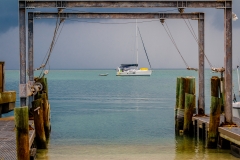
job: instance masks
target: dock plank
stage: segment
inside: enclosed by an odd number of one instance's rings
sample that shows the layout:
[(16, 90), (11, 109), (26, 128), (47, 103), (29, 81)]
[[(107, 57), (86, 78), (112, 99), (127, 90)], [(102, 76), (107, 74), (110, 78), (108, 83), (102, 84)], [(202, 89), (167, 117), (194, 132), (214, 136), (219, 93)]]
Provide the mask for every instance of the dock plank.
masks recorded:
[[(227, 140), (240, 146), (240, 119), (236, 117), (233, 117), (233, 122), (239, 127), (220, 127), (219, 126), (218, 131), (220, 135), (220, 137), (221, 137)], [(206, 130), (208, 131), (209, 129), (209, 123), (210, 117), (206, 117), (208, 116), (204, 117), (193, 117), (192, 119), (193, 123), (196, 119), (199, 128), (202, 128), (202, 124), (205, 123)], [(222, 114), (220, 117), (220, 125), (223, 121), (224, 123), (224, 117)], [(194, 122), (193, 124), (195, 125)]]
[[(0, 159), (9, 160), (15, 160), (17, 159), (16, 146), (16, 141), (15, 124), (14, 119), (6, 120), (1, 120), (0, 118)], [(29, 133), (29, 140), (30, 146), (31, 146), (34, 140), (35, 136), (35, 130), (30, 130)], [(33, 121), (31, 120), (30, 119), (29, 123), (33, 128)]]

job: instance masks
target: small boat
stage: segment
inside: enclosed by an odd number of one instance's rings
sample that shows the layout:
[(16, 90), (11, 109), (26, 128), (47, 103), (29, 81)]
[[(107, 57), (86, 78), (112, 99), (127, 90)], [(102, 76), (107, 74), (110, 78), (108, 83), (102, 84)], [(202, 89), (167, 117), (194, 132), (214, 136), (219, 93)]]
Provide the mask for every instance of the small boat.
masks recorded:
[[(234, 95), (232, 106), (232, 113), (234, 117), (240, 118), (240, 102), (237, 102), (235, 94)], [(239, 94), (240, 97), (240, 82), (239, 73), (239, 69), (238, 71), (239, 66), (237, 66), (237, 70), (238, 80)]]
[[(152, 70), (147, 68), (142, 68), (138, 69), (138, 43), (137, 38), (138, 34), (137, 30), (139, 31), (140, 37), (141, 35), (139, 28), (137, 26), (137, 19), (136, 21), (136, 49), (137, 63), (135, 64), (122, 64), (116, 69), (117, 71), (116, 76), (150, 76), (152, 74)], [(150, 67), (151, 69), (151, 65), (149, 60), (148, 57), (143, 41), (141, 36), (142, 43), (148, 60)]]
[(138, 69), (137, 66), (138, 68), (138, 64), (121, 64), (121, 66), (117, 68), (117, 74), (115, 75), (120, 76), (150, 76), (152, 72), (152, 70), (148, 70), (148, 68), (142, 68)]
[(240, 102), (233, 102), (232, 106), (233, 104), (232, 109), (233, 117), (235, 117), (240, 118)]
[(99, 76), (107, 76), (109, 74), (107, 73), (103, 74), (99, 74)]

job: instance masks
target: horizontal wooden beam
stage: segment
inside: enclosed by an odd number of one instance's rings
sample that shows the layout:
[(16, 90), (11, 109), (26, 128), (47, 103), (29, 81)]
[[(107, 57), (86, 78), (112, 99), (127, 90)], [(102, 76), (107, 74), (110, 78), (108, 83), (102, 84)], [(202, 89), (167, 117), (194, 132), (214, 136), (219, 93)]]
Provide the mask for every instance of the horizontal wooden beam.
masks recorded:
[(19, 8), (72, 8), (76, 7), (83, 8), (232, 8), (232, 0), (202, 0), (194, 1), (184, 0), (186, 1), (167, 0), (161, 1), (163, 0), (139, 1), (123, 1), (125, 0), (119, 1), (107, 1), (109, 0), (101, 1), (102, 0), (88, 1), (75, 0), (69, 1), (43, 1), (45, 0), (39, 1), (25, 1), (20, 0), (19, 3)]
[(2, 104), (6, 103), (15, 102), (16, 100), (16, 92), (14, 91), (8, 91), (0, 93), (0, 104)]
[(47, 13), (35, 12), (34, 14), (31, 12), (29, 12), (29, 19), (36, 18), (56, 18), (60, 17), (61, 18), (72, 19), (76, 18), (93, 19), (97, 19), (95, 18), (102, 19), (190, 19), (195, 20), (204, 19), (204, 13), (199, 12), (191, 13), (182, 13), (184, 14), (176, 13), (59, 13), (61, 14), (55, 13)]

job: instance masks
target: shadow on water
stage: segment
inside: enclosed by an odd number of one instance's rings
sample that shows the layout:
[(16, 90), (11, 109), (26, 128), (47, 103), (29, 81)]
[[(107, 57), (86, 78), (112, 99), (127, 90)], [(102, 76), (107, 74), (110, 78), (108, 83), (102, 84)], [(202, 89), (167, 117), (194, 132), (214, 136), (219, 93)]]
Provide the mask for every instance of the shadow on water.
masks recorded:
[(224, 160), (228, 159), (233, 160), (238, 159), (230, 154), (230, 150), (218, 149), (208, 149), (206, 146), (206, 142), (201, 139), (190, 137), (183, 135), (176, 135), (175, 138), (176, 142), (175, 155), (175, 160), (184, 159), (204, 160), (216, 160), (216, 159), (220, 160)]

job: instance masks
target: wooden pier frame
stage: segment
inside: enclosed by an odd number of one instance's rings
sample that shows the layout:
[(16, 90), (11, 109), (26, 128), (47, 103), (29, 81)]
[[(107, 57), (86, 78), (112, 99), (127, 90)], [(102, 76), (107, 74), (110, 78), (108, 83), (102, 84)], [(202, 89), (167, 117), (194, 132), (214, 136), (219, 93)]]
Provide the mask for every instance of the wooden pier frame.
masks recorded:
[(16, 91), (5, 91), (5, 62), (0, 62), (0, 119), (2, 114), (7, 113), (11, 111), (15, 108), (16, 96)]
[[(6, 118), (1, 118), (0, 121), (0, 140), (1, 138), (0, 145), (0, 159), (3, 160), (17, 160), (17, 156), (16, 135), (16, 130), (15, 126), (14, 117), (10, 117)], [(28, 131), (29, 135), (29, 150), (32, 150), (31, 146), (34, 144), (35, 132), (33, 122), (31, 119), (29, 122), (29, 126), (30, 126), (34, 129), (32, 129)], [(33, 156), (35, 156), (34, 154)]]
[[(207, 141), (207, 138), (206, 138), (208, 134), (210, 125), (209, 122), (210, 122), (210, 118), (209, 116), (199, 117), (195, 116), (197, 117), (192, 117), (192, 119), (196, 136), (196, 138), (203, 137), (201, 138), (205, 141)], [(240, 146), (240, 128), (238, 127), (224, 126), (226, 127), (218, 127), (218, 130), (219, 138), (223, 138), (223, 139), (228, 141), (239, 146)], [(238, 126), (240, 126), (240, 119), (236, 117), (233, 117), (233, 122)], [(220, 143), (222, 142), (220, 141), (217, 142), (220, 144), (218, 144), (220, 148), (229, 148), (231, 147)], [(225, 116), (221, 115), (219, 124), (223, 123), (225, 118), (223, 117)], [(201, 132), (200, 130), (201, 128)], [(230, 143), (228, 144), (230, 145)]]
[[(28, 24), (29, 28), (28, 33), (29, 33), (28, 40), (28, 47), (30, 48), (29, 52), (32, 52), (28, 54), (33, 56), (33, 49), (33, 28), (34, 22), (33, 24), (34, 19), (49, 18), (57, 18), (59, 17), (64, 19), (79, 18), (89, 19), (93, 18), (110, 19), (108, 18), (115, 19), (185, 19), (198, 20), (198, 26), (201, 27), (199, 30), (198, 36), (203, 38), (204, 40), (204, 22), (205, 14), (201, 12), (189, 13), (137, 13), (45, 13), (39, 13), (29, 12), (28, 15)], [(199, 65), (201, 65), (200, 72), (201, 73), (205, 72), (204, 71), (204, 55), (203, 51), (204, 45), (204, 41), (201, 41), (198, 46), (199, 48), (199, 59), (201, 59)], [(203, 80), (200, 84), (204, 86), (204, 74), (199, 74), (199, 78)], [(204, 95), (204, 90), (200, 88), (200, 92)], [(203, 109), (204, 111), (204, 107), (200, 107), (202, 111)], [(29, 66), (33, 66), (33, 64), (29, 64)], [(29, 61), (32, 62), (34, 61)]]
[[(224, 24), (225, 60), (225, 84), (226, 97), (225, 112), (225, 121), (228, 123), (232, 123), (232, 59), (232, 0), (200, 0), (196, 1), (192, 0), (154, 0), (150, 1), (144, 0), (123, 0), (119, 1), (113, 0), (98, 0), (92, 1), (70, 0), (66, 1), (58, 0), (37, 0), (31, 1), (19, 0), (19, 18), (20, 52), (20, 85), (19, 89), (20, 93), (20, 101), (21, 106), (26, 105), (26, 101), (27, 97), (26, 92), (26, 27), (25, 14), (27, 9), (40, 8), (53, 8), (60, 9), (77, 7), (82, 8), (176, 8), (180, 9), (189, 8), (215, 8), (224, 10)], [(203, 36), (199, 36), (199, 43), (202, 48), (199, 52), (199, 96), (198, 100), (199, 108), (203, 109), (203, 113), (205, 111), (204, 92), (204, 34), (200, 34)], [(204, 30), (199, 30), (199, 34), (204, 32)], [(205, 24), (201, 23), (200, 26)]]

